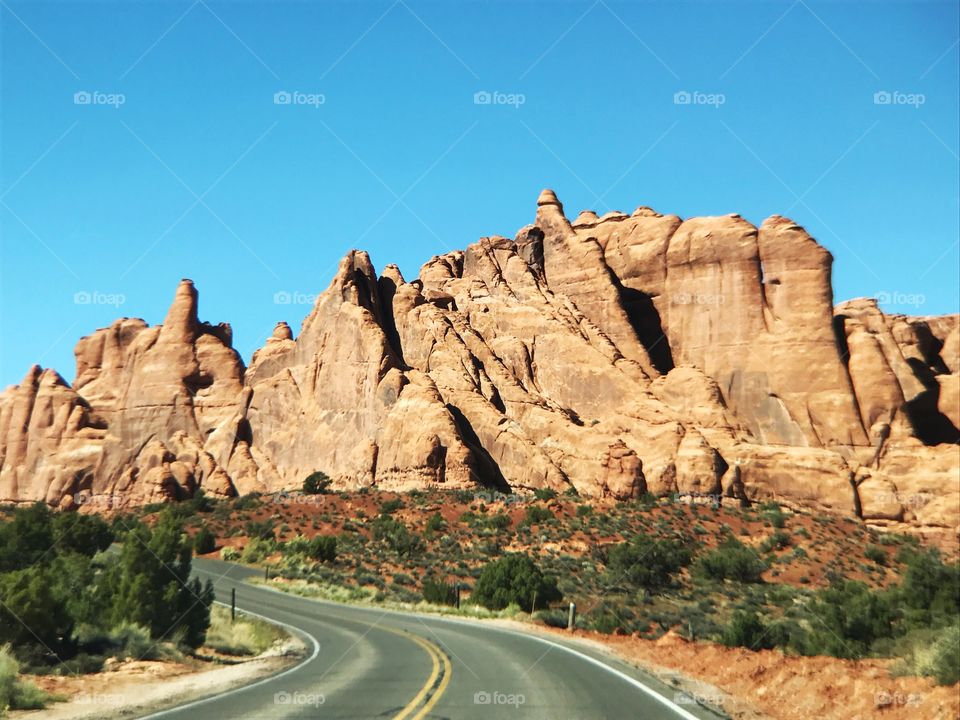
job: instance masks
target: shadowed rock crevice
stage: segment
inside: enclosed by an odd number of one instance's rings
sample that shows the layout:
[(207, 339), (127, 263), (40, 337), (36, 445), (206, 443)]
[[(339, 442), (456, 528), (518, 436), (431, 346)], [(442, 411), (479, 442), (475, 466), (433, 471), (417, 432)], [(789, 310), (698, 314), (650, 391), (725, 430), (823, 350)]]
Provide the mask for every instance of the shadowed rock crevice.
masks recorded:
[(474, 455), (475, 461), (475, 480), (481, 487), (495, 489), (501, 492), (508, 493), (512, 492), (510, 485), (501, 472), (498, 464), (483, 445), (466, 416), (455, 406), (447, 404), (447, 409), (454, 420), (464, 442)]
[(628, 318), (657, 372), (664, 375), (675, 367), (669, 341), (662, 326), (660, 315), (649, 294), (627, 287), (625, 287), (616, 279), (615, 284), (620, 294)]

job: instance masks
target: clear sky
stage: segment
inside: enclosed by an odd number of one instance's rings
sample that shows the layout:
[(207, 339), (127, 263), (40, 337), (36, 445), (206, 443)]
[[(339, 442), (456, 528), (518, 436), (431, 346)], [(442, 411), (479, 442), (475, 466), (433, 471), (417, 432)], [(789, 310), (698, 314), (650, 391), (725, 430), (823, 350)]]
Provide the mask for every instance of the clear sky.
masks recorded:
[(377, 268), (395, 261), (409, 280), (427, 259), (491, 234), (508, 235), (532, 220), (539, 189), (552, 186), (572, 218), (582, 208), (631, 211), (640, 204), (684, 217), (737, 212), (757, 224), (772, 213), (792, 216), (833, 252), (835, 297), (880, 296), (887, 310), (932, 315), (958, 311), (958, 6), (956, 2), (592, 2), (213, 2), (57, 2), (2, 0), (2, 108), (0, 385), (18, 382), (35, 361), (74, 378), (73, 343), (122, 315), (160, 322), (181, 276), (197, 282), (202, 320), (230, 322), (245, 361), (282, 319), (297, 331), (314, 294), (324, 290), (340, 257), (352, 246), (368, 250)]

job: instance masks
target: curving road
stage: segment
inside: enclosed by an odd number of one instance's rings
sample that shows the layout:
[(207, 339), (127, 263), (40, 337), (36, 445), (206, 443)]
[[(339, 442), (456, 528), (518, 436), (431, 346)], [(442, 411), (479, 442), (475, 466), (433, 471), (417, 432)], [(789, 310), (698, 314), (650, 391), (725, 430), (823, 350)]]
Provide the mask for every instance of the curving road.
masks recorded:
[(147, 716), (169, 720), (242, 720), (292, 718), (420, 720), (424, 719), (489, 720), (504, 718), (556, 720), (601, 719), (688, 720), (718, 717), (697, 705), (675, 704), (675, 690), (648, 678), (635, 669), (582, 647), (464, 620), (341, 605), (301, 598), (243, 582), (260, 573), (247, 567), (213, 560), (194, 560), (196, 575), (214, 580), (218, 600), (229, 603), (231, 588), (237, 588), (237, 608), (285, 625), (306, 643), (309, 655), (295, 667), (245, 687)]

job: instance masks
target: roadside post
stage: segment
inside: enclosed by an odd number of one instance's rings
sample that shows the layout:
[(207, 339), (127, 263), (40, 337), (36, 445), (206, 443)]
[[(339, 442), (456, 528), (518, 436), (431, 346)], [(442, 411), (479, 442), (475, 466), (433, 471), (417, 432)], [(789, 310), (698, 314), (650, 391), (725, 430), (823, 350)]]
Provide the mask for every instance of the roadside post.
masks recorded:
[(576, 605), (574, 602), (570, 602), (569, 607), (567, 628), (571, 631), (574, 629), (576, 620)]
[(236, 588), (231, 588), (231, 622), (235, 622), (236, 610)]

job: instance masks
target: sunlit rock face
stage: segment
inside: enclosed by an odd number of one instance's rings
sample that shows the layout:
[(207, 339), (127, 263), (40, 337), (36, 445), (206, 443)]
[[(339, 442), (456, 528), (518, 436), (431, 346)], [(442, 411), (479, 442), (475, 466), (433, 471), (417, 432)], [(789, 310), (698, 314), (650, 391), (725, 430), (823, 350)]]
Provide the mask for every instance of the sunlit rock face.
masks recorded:
[(748, 501), (770, 497), (859, 515), (872, 523), (955, 536), (960, 512), (958, 426), (960, 422), (960, 317), (915, 318), (883, 314), (873, 300), (857, 299), (833, 307), (830, 254), (794, 222), (776, 215), (756, 227), (738, 215), (683, 219), (641, 206), (631, 214), (581, 212), (572, 223), (552, 190), (539, 196), (534, 221), (511, 238), (485, 237), (465, 249), (432, 258), (410, 282), (391, 264), (378, 274), (366, 252), (350, 251), (296, 333), (283, 318), (246, 368), (233, 347), (230, 325), (200, 322), (197, 291), (189, 280), (181, 281), (162, 326), (126, 317), (81, 339), (76, 346), (77, 373), (72, 386), (54, 371), (32, 367), (20, 385), (0, 393), (0, 501), (45, 501), (64, 508), (105, 496), (122, 505), (186, 498), (199, 488), (220, 496), (297, 487), (314, 470), (324, 470), (340, 488), (493, 487), (518, 490), (547, 487), (588, 496), (633, 497), (643, 493), (716, 495)]

